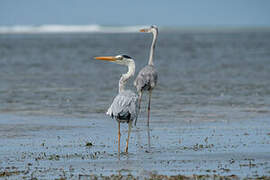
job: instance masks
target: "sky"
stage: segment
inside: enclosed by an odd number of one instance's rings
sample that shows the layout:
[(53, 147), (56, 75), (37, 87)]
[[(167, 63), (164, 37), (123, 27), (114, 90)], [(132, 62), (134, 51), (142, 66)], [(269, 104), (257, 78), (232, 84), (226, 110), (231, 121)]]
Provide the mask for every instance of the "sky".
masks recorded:
[(270, 27), (270, 0), (0, 0), (0, 26), (7, 25), (35, 25), (50, 24), (73, 25), (84, 25), (93, 24), (118, 26), (119, 25), (143, 25), (156, 24), (160, 26), (265, 26)]

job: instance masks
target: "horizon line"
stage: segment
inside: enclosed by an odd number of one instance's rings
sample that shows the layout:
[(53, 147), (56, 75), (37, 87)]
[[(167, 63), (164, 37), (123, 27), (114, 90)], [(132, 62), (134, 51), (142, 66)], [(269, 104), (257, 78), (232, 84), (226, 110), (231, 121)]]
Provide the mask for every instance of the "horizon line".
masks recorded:
[[(150, 26), (151, 25), (122, 25), (118, 26), (114, 25), (109, 25), (87, 24), (81, 25), (47, 24), (43, 24), (41, 25), (0, 25), (0, 34), (27, 34), (50, 33), (133, 33), (138, 32), (138, 28), (139, 29)], [(165, 31), (172, 32), (170, 31), (191, 32), (218, 32), (239, 31), (270, 31), (270, 26), (239, 26), (225, 25), (227, 26), (221, 25), (195, 25), (197, 26), (191, 25), (193, 26), (159, 26), (160, 29), (165, 32)]]

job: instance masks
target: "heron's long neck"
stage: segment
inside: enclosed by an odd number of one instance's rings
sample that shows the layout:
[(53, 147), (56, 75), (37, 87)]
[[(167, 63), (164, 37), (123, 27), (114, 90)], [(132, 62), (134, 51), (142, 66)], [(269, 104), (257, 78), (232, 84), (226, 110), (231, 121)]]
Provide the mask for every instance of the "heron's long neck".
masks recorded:
[(149, 62), (148, 63), (149, 65), (153, 65), (153, 59), (155, 46), (157, 38), (157, 32), (153, 32), (153, 39), (150, 51)]
[(122, 75), (119, 81), (119, 92), (123, 91), (125, 88), (126, 83), (130, 77), (134, 75), (135, 71), (135, 64), (133, 60), (132, 61), (131, 60), (127, 66), (128, 66), (128, 71), (127, 73)]

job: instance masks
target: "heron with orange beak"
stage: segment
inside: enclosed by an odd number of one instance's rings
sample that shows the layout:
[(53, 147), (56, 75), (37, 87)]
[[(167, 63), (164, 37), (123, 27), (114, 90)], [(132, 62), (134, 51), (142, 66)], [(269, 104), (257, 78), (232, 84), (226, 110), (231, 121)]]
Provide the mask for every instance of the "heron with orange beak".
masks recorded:
[[(157, 72), (154, 66), (153, 60), (154, 56), (154, 51), (158, 33), (158, 27), (153, 25), (149, 27), (151, 28), (141, 29), (140, 32), (152, 33), (153, 35), (153, 39), (152, 44), (150, 50), (150, 54), (148, 63), (138, 74), (134, 82), (134, 86), (136, 87), (139, 97), (139, 111), (140, 109), (141, 99), (144, 91), (148, 91), (149, 92), (148, 107), (148, 112), (147, 125), (149, 129), (150, 114), (150, 110), (151, 98), (152, 91), (155, 87), (157, 83), (157, 79), (158, 77)], [(136, 124), (136, 119), (135, 121), (135, 126)]]
[(135, 64), (134, 60), (130, 57), (126, 55), (119, 55), (115, 56), (109, 56), (95, 57), (95, 59), (99, 60), (103, 60), (113, 62), (117, 64), (124, 65), (128, 67), (128, 72), (122, 75), (119, 81), (119, 93), (114, 99), (106, 114), (110, 116), (118, 122), (118, 154), (120, 154), (120, 141), (121, 137), (120, 128), (120, 123), (128, 123), (128, 136), (126, 141), (126, 145), (125, 152), (128, 153), (128, 147), (131, 129), (133, 120), (137, 121), (136, 120), (138, 115), (138, 97), (135, 93), (130, 90), (125, 90), (125, 85), (130, 78), (134, 75), (135, 71)]

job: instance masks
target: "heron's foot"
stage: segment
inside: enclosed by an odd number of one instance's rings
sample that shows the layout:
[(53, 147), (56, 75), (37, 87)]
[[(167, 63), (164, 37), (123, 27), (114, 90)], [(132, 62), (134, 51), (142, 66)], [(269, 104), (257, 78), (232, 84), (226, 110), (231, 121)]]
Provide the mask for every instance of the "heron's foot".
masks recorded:
[(134, 125), (136, 128), (137, 126), (137, 120), (135, 120)]
[(150, 153), (150, 150), (145, 150), (146, 153)]
[(125, 149), (125, 153), (128, 153), (128, 145)]

